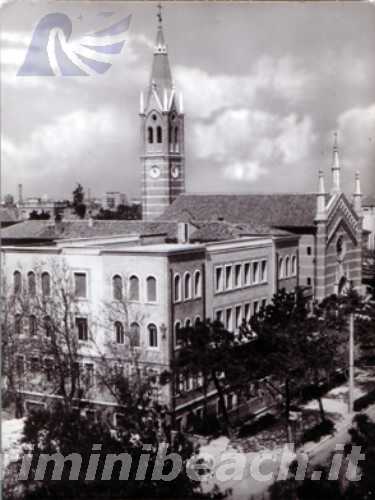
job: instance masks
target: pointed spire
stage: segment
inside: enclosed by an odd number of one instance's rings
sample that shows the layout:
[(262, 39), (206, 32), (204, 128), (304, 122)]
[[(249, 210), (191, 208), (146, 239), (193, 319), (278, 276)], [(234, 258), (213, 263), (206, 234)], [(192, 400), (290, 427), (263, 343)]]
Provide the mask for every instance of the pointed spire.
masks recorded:
[(336, 130), (334, 133), (333, 156), (332, 169), (331, 167), (332, 177), (332, 183), (331, 192), (332, 194), (341, 192), (340, 181), (340, 163), (339, 158), (338, 139), (338, 135)]
[(324, 220), (327, 218), (326, 209), (326, 194), (324, 180), (324, 175), (322, 170), (319, 170), (318, 177), (319, 177), (318, 184), (317, 204), (316, 207), (316, 215), (315, 219), (318, 220)]
[(362, 216), (362, 195), (360, 181), (360, 175), (358, 171), (355, 174), (355, 187), (353, 195), (353, 207), (358, 216)]
[(154, 51), (153, 62), (150, 81), (150, 87), (148, 95), (148, 100), (152, 93), (152, 89), (155, 89), (159, 96), (160, 101), (164, 101), (164, 91), (167, 90), (169, 92), (172, 88), (173, 82), (168, 58), (167, 47), (164, 37), (162, 20), (162, 8), (160, 4), (157, 7), (157, 33)]

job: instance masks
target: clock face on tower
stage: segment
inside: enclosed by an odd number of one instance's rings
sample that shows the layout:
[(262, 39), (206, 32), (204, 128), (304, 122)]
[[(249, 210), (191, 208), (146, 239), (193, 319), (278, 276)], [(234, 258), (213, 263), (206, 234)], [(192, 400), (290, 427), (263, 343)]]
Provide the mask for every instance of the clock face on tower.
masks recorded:
[(155, 165), (151, 167), (149, 173), (152, 178), (158, 178), (160, 175), (160, 168), (157, 166)]
[(173, 178), (178, 178), (180, 173), (179, 168), (177, 166), (173, 166), (171, 170), (171, 174)]

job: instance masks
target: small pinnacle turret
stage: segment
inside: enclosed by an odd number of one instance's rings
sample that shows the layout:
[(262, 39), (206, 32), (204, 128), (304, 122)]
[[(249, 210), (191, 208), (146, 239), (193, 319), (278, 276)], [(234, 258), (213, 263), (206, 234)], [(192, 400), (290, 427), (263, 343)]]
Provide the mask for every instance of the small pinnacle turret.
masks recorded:
[(337, 132), (334, 132), (333, 158), (332, 166), (331, 170), (332, 174), (332, 182), (331, 193), (334, 194), (341, 192), (340, 179), (340, 162), (339, 155), (338, 140), (338, 136)]

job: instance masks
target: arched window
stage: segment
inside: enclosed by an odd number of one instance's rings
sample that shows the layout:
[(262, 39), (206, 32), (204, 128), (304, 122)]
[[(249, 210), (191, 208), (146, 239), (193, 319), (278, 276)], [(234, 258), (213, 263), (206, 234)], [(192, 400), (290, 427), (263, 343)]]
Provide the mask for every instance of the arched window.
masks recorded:
[(50, 317), (51, 316), (45, 316), (43, 321), (44, 325), (44, 328), (46, 337), (51, 337), (52, 333), (52, 321)]
[(191, 297), (191, 277), (190, 273), (186, 273), (184, 279), (184, 299), (190, 299)]
[(19, 271), (15, 271), (13, 274), (14, 292), (14, 294), (20, 294), (22, 290), (22, 277), (20, 272)]
[(282, 257), (279, 260), (279, 278), (284, 278), (284, 261)]
[(131, 346), (135, 347), (139, 347), (140, 345), (140, 327), (138, 323), (136, 322), (132, 322), (130, 325), (130, 342)]
[(116, 275), (112, 278), (113, 292), (113, 298), (116, 300), (122, 300), (123, 294), (123, 290), (122, 279), (120, 275)]
[(32, 336), (36, 335), (37, 331), (37, 321), (35, 316), (34, 315), (30, 315), (29, 318), (29, 332), (30, 336)]
[(201, 297), (202, 295), (202, 279), (201, 272), (199, 271), (195, 271), (194, 278), (194, 296), (197, 297)]
[(14, 330), (16, 334), (22, 334), (22, 318), (21, 314), (16, 314), (14, 320)]
[(45, 272), (43, 272), (41, 276), (42, 292), (43, 295), (45, 296), (49, 296), (51, 292), (51, 288), (50, 277), (49, 273)]
[(149, 276), (146, 281), (147, 289), (147, 301), (150, 302), (156, 302), (157, 298), (156, 287), (156, 280), (154, 277), (150, 276)]
[(294, 277), (297, 273), (297, 258), (296, 256), (292, 256), (291, 263), (291, 272)]
[(158, 335), (157, 328), (155, 324), (150, 324), (148, 325), (149, 341), (149, 346), (152, 347), (157, 347), (158, 345)]
[(117, 320), (114, 324), (115, 335), (116, 343), (120, 344), (124, 344), (125, 343), (125, 339), (124, 328), (122, 323), (118, 321)]
[(290, 273), (290, 259), (288, 255), (285, 259), (285, 277), (289, 277)]
[(181, 338), (181, 323), (180, 321), (176, 321), (175, 326), (175, 340), (176, 344), (178, 344), (180, 343), (182, 339)]
[(179, 274), (176, 274), (174, 277), (174, 298), (175, 302), (179, 302), (181, 299), (181, 279)]
[(175, 127), (174, 132), (174, 142), (177, 143), (178, 143), (178, 127)]
[(162, 143), (162, 128), (161, 126), (157, 126), (157, 143)]
[(129, 282), (129, 299), (135, 301), (139, 301), (139, 279), (138, 277), (134, 275), (130, 277)]
[(152, 144), (154, 142), (153, 135), (153, 127), (149, 126), (147, 129), (147, 137), (148, 143)]
[(30, 271), (27, 276), (28, 286), (28, 292), (30, 296), (35, 296), (36, 294), (36, 282), (35, 273), (32, 271)]
[(191, 321), (188, 317), (185, 321), (185, 328), (190, 328), (191, 326)]

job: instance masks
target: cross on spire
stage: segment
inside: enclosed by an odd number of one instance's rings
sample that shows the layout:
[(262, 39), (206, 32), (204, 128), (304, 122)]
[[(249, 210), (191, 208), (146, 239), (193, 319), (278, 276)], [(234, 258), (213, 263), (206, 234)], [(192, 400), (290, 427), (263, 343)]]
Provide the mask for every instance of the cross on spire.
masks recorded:
[(163, 24), (162, 23), (162, 5), (159, 3), (157, 6), (158, 11), (157, 13), (157, 17), (159, 25)]

